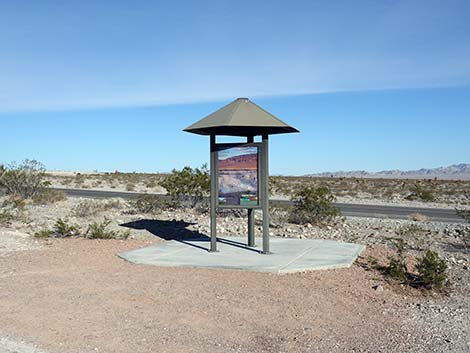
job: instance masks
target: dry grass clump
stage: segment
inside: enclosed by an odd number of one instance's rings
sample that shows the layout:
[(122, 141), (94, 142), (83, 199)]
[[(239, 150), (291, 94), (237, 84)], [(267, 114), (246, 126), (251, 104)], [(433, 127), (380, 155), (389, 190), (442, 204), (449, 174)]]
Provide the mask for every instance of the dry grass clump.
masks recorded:
[(0, 224), (1, 226), (5, 226), (9, 225), (14, 218), (14, 216), (11, 210), (7, 209), (0, 209)]
[(70, 223), (68, 219), (58, 218), (52, 229), (44, 228), (39, 230), (33, 235), (37, 238), (65, 238), (82, 236), (87, 239), (127, 239), (130, 235), (130, 230), (122, 231), (118, 231), (110, 229), (111, 220), (110, 220), (105, 217), (103, 221), (99, 222), (94, 222), (88, 225), (86, 232), (84, 233), (79, 225)]
[(82, 200), (76, 205), (72, 208), (71, 213), (74, 216), (83, 218), (96, 215), (102, 212), (112, 209), (117, 209), (122, 206), (119, 200), (102, 201), (87, 199)]
[(94, 222), (89, 225), (87, 230), (84, 236), (88, 239), (127, 239), (130, 235), (130, 230), (125, 231), (123, 232), (119, 231), (115, 231), (108, 228), (111, 222), (112, 221), (106, 218), (101, 222)]
[(420, 222), (424, 222), (429, 221), (429, 217), (420, 213), (413, 213), (409, 215), (409, 218), (414, 221)]
[(52, 229), (44, 228), (36, 232), (34, 235), (37, 238), (45, 238), (49, 237), (58, 238), (77, 237), (80, 236), (81, 231), (79, 225), (70, 223), (68, 219), (58, 218), (55, 223)]
[(419, 225), (415, 224), (404, 224), (406, 225), (401, 225), (398, 229), (396, 233), (401, 236), (412, 236), (428, 234), (431, 232), (429, 230)]
[(50, 189), (45, 189), (45, 190), (35, 195), (32, 199), (34, 204), (39, 205), (45, 205), (55, 203), (57, 202), (66, 200), (66, 195), (61, 191)]

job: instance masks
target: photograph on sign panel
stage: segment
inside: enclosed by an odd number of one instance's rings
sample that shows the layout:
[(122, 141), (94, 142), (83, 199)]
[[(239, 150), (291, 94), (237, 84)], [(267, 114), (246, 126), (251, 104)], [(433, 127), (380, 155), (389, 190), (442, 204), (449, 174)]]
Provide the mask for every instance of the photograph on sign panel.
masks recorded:
[(239, 147), (232, 147), (218, 151), (218, 161), (219, 205), (230, 205), (253, 206), (258, 205), (258, 146), (241, 146)]

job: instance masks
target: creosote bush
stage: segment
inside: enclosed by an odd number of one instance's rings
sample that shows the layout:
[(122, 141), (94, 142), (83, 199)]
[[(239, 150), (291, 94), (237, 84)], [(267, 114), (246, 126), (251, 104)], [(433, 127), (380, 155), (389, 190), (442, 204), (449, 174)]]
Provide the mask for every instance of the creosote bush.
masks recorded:
[(166, 189), (169, 195), (182, 199), (190, 199), (192, 208), (204, 197), (208, 195), (210, 191), (210, 181), (209, 172), (206, 165), (204, 165), (200, 168), (193, 168), (186, 166), (180, 171), (174, 169), (171, 174), (167, 176), (164, 180), (160, 182), (161, 186)]
[(389, 258), (389, 264), (386, 266), (379, 266), (377, 261), (369, 261), (373, 268), (380, 270), (385, 274), (389, 276), (393, 279), (405, 283), (414, 287), (419, 287), (427, 289), (442, 288), (447, 280), (447, 267), (444, 260), (440, 258), (437, 252), (428, 249), (423, 256), (417, 259), (417, 263), (415, 267), (417, 271), (417, 275), (409, 272), (406, 263), (406, 243), (401, 239), (392, 238), (391, 240), (396, 250), (396, 255)]
[(312, 187), (306, 187), (296, 192), (294, 199), (293, 197), (294, 206), (289, 216), (289, 220), (293, 223), (304, 224), (308, 223), (321, 225), (322, 224), (326, 224), (332, 221), (332, 219), (340, 214), (339, 209), (334, 205), (335, 197), (327, 187), (320, 187), (316, 188)]
[(423, 187), (420, 183), (416, 184), (412, 187), (411, 192), (405, 199), (410, 200), (419, 200), (427, 202), (435, 201), (435, 197), (433, 193), (430, 189)]
[(129, 230), (122, 232), (107, 229), (111, 222), (112, 221), (106, 218), (101, 222), (94, 222), (89, 225), (86, 233), (85, 234), (85, 238), (90, 239), (127, 239), (130, 234)]
[(447, 273), (446, 275), (447, 266), (444, 260), (440, 258), (436, 252), (431, 250), (427, 250), (424, 256), (418, 259), (418, 264), (417, 262), (416, 268), (419, 274), (423, 286), (427, 288), (442, 288), (444, 284), (447, 280)]
[(59, 218), (55, 223), (51, 233), (54, 237), (61, 238), (77, 236), (81, 235), (80, 234), (80, 228), (79, 226), (74, 224), (70, 224), (68, 220), (66, 219)]
[(389, 265), (385, 268), (385, 272), (391, 277), (396, 280), (402, 281), (406, 281), (408, 272), (406, 264), (406, 244), (404, 240), (399, 238), (397, 239), (391, 239), (396, 250), (396, 255), (389, 258)]
[(4, 189), (7, 194), (25, 198), (31, 198), (35, 196), (48, 186), (48, 182), (46, 181), (45, 168), (39, 161), (25, 159), (21, 164), (13, 163), (5, 167), (5, 166), (0, 169), (0, 188)]

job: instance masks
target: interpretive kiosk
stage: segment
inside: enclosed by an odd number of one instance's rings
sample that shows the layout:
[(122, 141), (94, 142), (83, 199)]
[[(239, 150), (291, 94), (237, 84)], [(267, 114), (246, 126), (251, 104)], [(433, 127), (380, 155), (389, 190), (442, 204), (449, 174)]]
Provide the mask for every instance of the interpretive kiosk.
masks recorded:
[[(234, 101), (188, 127), (184, 131), (197, 134), (210, 136), (210, 174), (211, 186), (210, 209), (211, 235), (210, 251), (217, 251), (217, 239), (216, 212), (217, 208), (236, 208), (247, 209), (248, 215), (248, 247), (255, 247), (254, 209), (262, 209), (262, 216), (263, 244), (262, 253), (269, 254), (269, 222), (268, 155), (268, 135), (275, 134), (299, 132), (246, 98), (239, 98)], [(217, 143), (216, 135), (246, 137), (246, 142), (236, 143)], [(261, 142), (255, 142), (255, 136), (261, 136)]]

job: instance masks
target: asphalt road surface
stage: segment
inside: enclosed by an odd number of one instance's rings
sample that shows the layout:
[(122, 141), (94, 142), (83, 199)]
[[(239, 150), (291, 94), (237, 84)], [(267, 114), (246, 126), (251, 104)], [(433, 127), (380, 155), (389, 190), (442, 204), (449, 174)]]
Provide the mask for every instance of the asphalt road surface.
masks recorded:
[[(342, 215), (346, 216), (363, 217), (384, 218), (405, 219), (410, 218), (410, 215), (418, 213), (425, 216), (434, 221), (449, 222), (464, 222), (463, 218), (458, 215), (455, 210), (450, 209), (414, 207), (394, 206), (372, 205), (365, 204), (335, 203), (339, 207)], [(144, 194), (132, 192), (108, 191), (81, 189), (76, 189), (54, 188), (57, 190), (63, 191), (67, 196), (72, 197), (97, 198), (119, 198), (130, 199), (135, 198)], [(282, 200), (270, 199), (271, 204), (288, 205), (293, 203), (287, 200)]]

